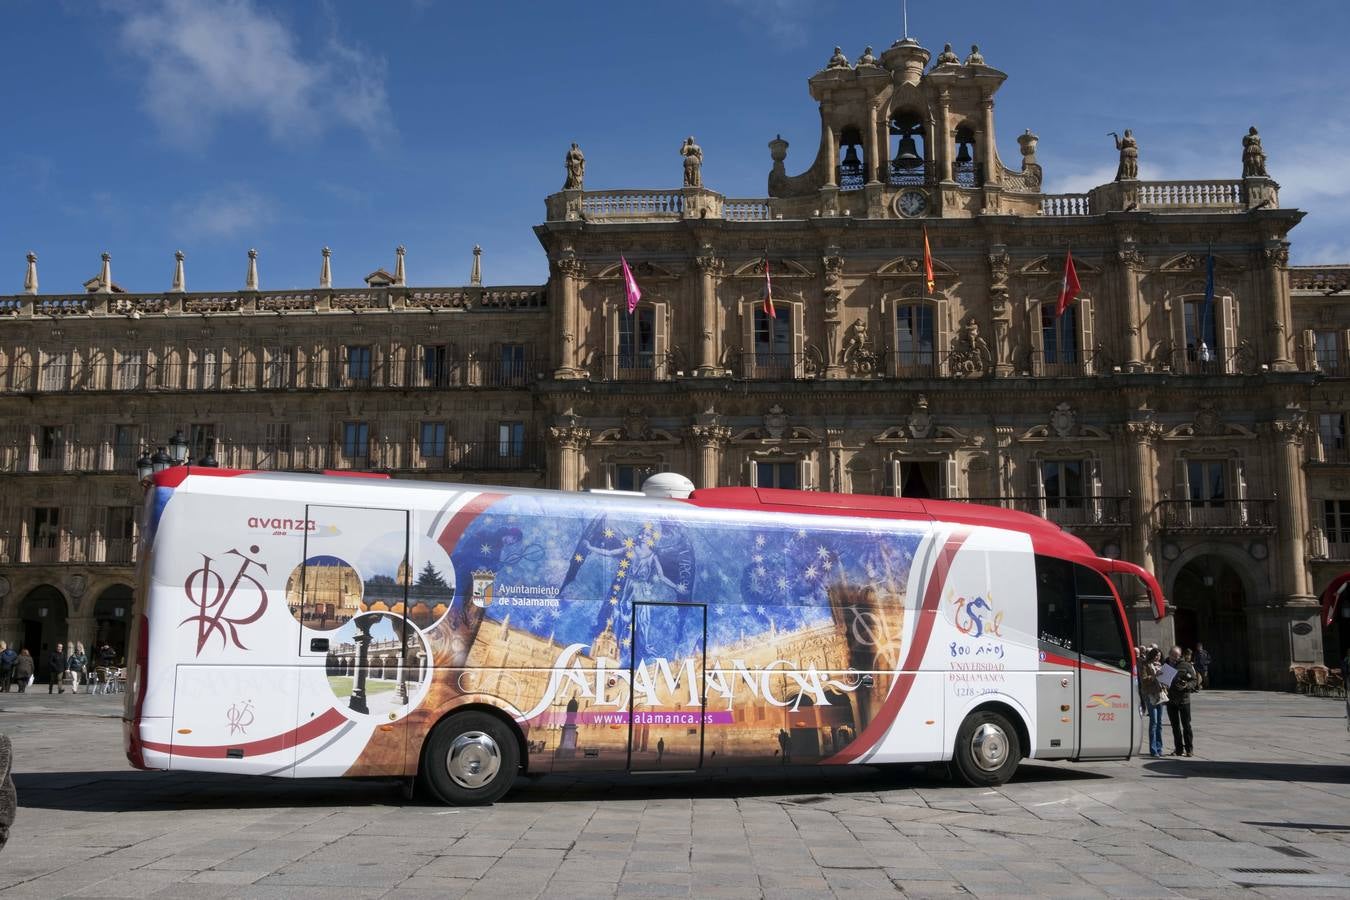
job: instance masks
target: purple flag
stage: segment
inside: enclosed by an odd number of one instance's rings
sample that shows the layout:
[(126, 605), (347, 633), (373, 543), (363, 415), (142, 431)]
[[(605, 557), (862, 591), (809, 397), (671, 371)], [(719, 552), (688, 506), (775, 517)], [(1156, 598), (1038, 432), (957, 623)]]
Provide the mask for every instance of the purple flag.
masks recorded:
[(621, 255), (621, 263), (628, 311), (630, 315), (634, 312), (642, 296), (640, 289), (625, 258)]

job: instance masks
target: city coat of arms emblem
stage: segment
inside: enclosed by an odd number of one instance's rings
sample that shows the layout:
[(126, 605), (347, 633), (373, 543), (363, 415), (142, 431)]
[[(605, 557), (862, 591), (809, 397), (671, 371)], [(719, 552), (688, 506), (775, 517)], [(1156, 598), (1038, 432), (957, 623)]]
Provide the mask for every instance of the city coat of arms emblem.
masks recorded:
[(495, 576), (495, 572), (484, 570), (473, 571), (472, 582), (471, 599), (474, 605), (484, 609), (493, 602)]

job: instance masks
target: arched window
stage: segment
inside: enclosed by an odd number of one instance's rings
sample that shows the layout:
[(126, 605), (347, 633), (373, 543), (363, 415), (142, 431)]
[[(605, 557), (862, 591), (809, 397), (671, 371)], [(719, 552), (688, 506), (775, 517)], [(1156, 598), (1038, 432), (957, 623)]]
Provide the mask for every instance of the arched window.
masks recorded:
[(924, 302), (896, 306), (896, 374), (900, 377), (924, 377), (936, 374), (936, 354), (933, 306)]
[(756, 378), (793, 378), (795, 370), (792, 349), (792, 318), (791, 311), (786, 304), (774, 303), (774, 316), (768, 315), (761, 305), (755, 308), (754, 315), (754, 347)]
[(841, 156), (838, 169), (838, 186), (841, 191), (861, 190), (867, 181), (866, 170), (867, 161), (861, 148), (862, 138), (859, 129), (850, 125), (842, 130), (840, 138), (840, 148)]
[(927, 181), (926, 151), (922, 118), (915, 114), (907, 111), (898, 111), (892, 115), (888, 130), (893, 139), (890, 157), (890, 184), (895, 185), (906, 185), (923, 184)]
[(973, 130), (967, 126), (960, 126), (955, 133), (955, 142), (956, 152), (953, 160), (952, 175), (957, 184), (966, 187), (976, 187), (982, 183), (982, 177), (975, 148), (975, 136)]

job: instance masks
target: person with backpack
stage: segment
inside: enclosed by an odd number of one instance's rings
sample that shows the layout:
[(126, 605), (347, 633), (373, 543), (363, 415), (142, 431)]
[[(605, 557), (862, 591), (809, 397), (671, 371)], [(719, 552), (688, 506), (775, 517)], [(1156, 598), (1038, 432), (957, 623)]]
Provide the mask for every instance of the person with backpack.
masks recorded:
[(35, 675), (35, 661), (27, 649), (23, 647), (15, 664), (15, 673), (14, 678), (18, 685), (18, 693), (24, 693)]

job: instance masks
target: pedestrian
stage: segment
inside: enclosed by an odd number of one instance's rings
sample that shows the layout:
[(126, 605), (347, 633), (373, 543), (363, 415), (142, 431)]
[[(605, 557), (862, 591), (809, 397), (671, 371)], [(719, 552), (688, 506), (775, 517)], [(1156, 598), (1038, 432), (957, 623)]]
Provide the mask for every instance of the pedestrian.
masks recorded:
[(87, 684), (86, 670), (88, 660), (82, 643), (77, 643), (68, 661), (68, 666), (73, 694), (77, 694), (79, 685), (83, 679)]
[(16, 789), (11, 775), (12, 763), (12, 744), (8, 735), (0, 734), (0, 850), (6, 845), (17, 811), (17, 798)]
[(1173, 755), (1189, 757), (1193, 756), (1193, 739), (1191, 709), (1191, 694), (1195, 688), (1197, 676), (1193, 664), (1184, 658), (1182, 648), (1178, 646), (1172, 648), (1167, 663), (1176, 670), (1171, 684), (1167, 686), (1168, 696), (1167, 707), (1174, 740), (1174, 748)]
[(1194, 664), (1198, 677), (1199, 689), (1206, 689), (1210, 688), (1209, 674), (1212, 658), (1210, 654), (1204, 647), (1202, 643), (1197, 642), (1195, 651)]
[(662, 764), (665, 747), (664, 737), (658, 739), (657, 745), (658, 761), (658, 767)]
[(104, 642), (98, 652), (98, 656), (99, 664), (106, 668), (112, 668), (116, 660), (116, 653), (107, 642)]
[(18, 655), (16, 651), (0, 640), (0, 692), (7, 693), (14, 674), (14, 668)]
[(22, 648), (15, 664), (15, 679), (18, 684), (18, 691), (23, 694), (32, 681), (35, 673), (35, 662), (27, 648)]
[(63, 651), (64, 645), (59, 642), (49, 654), (47, 658), (49, 695), (54, 687), (58, 688), (58, 693), (64, 694), (64, 681), (66, 669), (68, 663), (67, 658)]
[(1161, 653), (1155, 648), (1146, 650), (1140, 670), (1140, 689), (1141, 699), (1149, 725), (1148, 731), (1150, 754), (1154, 758), (1163, 757), (1163, 739), (1162, 722), (1163, 706), (1168, 702), (1169, 696), (1167, 690), (1159, 680), (1158, 676), (1161, 670)]
[(782, 752), (782, 764), (787, 765), (790, 761), (790, 744), (791, 740), (790, 736), (786, 730), (780, 728), (777, 738)]

